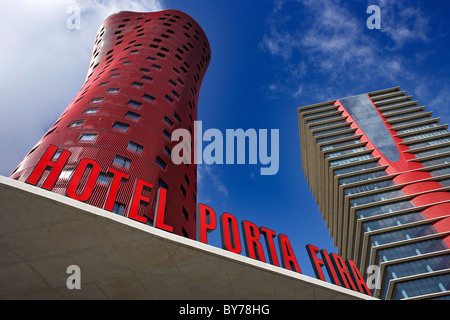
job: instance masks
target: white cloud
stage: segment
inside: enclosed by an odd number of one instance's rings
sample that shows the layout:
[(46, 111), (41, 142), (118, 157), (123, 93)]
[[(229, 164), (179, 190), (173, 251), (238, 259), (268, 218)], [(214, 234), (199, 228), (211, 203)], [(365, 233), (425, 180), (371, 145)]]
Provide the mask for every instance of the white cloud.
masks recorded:
[[(301, 96), (297, 85), (303, 81), (302, 92), (311, 92), (313, 88), (307, 88), (310, 81), (307, 77), (326, 76), (328, 80), (338, 84), (344, 81), (348, 82), (365, 81), (380, 79), (388, 81), (396, 81), (400, 79), (411, 79), (415, 75), (410, 71), (411, 60), (406, 59), (400, 50), (406, 44), (413, 41), (428, 41), (429, 21), (417, 8), (409, 7), (407, 2), (383, 1), (381, 8), (383, 34), (376, 30), (368, 31), (365, 20), (369, 17), (365, 11), (357, 12), (350, 8), (348, 1), (316, 0), (296, 0), (290, 3), (293, 9), (292, 3), (296, 3), (296, 9), (292, 12), (287, 12), (283, 5), (287, 1), (277, 1), (276, 7), (268, 21), (268, 28), (260, 44), (260, 48), (264, 49), (276, 58), (281, 58), (286, 66), (286, 71), (292, 75), (285, 84), (296, 83), (291, 89), (291, 95), (296, 98)], [(302, 71), (295, 76), (291, 73), (295, 65), (301, 66)], [(302, 20), (295, 20), (300, 16)], [(385, 41), (392, 42), (386, 45)]]
[(450, 86), (448, 83), (444, 83), (428, 77), (420, 80), (423, 80), (417, 84), (413, 92), (420, 101), (426, 101), (426, 104), (422, 103), (420, 104), (426, 106), (426, 110), (433, 111), (433, 117), (441, 117), (441, 123), (448, 123), (448, 119), (450, 118)]
[(199, 202), (208, 203), (219, 200), (217, 199), (212, 199), (211, 196), (219, 196), (220, 200), (225, 200), (229, 198), (229, 191), (226, 185), (222, 181), (219, 170), (220, 165), (208, 165), (205, 164), (201, 165), (197, 165), (197, 184), (199, 189), (197, 199), (198, 197)]
[(303, 88), (303, 86), (301, 85), (299, 85), (296, 92), (294, 93), (294, 97), (298, 97), (302, 95), (304, 91)]
[(261, 47), (268, 50), (272, 55), (276, 56), (280, 56), (285, 59), (289, 59), (292, 55), (293, 51), (299, 44), (295, 36), (287, 32), (283, 33), (279, 32), (274, 24), (271, 28), (270, 33), (264, 35), (263, 40), (261, 44)]
[(417, 7), (411, 7), (408, 2), (400, 0), (396, 1), (389, 1), (383, 0), (379, 2), (382, 16), (382, 26), (381, 31), (387, 34), (393, 41), (396, 48), (401, 47), (408, 43), (418, 41), (427, 43), (426, 42), (430, 41), (430, 26), (429, 28), (430, 21), (428, 17), (424, 15), (422, 10)]
[[(2, 156), (0, 162), (0, 174), (7, 176), (16, 166), (62, 112), (70, 102), (82, 85), (86, 76), (94, 40), (98, 29), (102, 23), (110, 14), (120, 11), (154, 11), (163, 9), (162, 1), (156, 0), (107, 1), (93, 0), (63, 0), (59, 1), (47, 0), (17, 0), (2, 3), (0, 14), (0, 26), (3, 31), (2, 36), (3, 47), (0, 53), (0, 88), (2, 95), (0, 109), (4, 120), (0, 128)], [(81, 14), (81, 29), (69, 30), (65, 24), (69, 16), (66, 9), (72, 5), (79, 6)]]

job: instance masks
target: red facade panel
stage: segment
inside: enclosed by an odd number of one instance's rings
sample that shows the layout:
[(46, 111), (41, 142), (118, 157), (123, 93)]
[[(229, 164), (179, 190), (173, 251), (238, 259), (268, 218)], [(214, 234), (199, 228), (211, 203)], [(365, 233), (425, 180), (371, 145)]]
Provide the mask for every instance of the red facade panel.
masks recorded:
[[(348, 122), (352, 122), (351, 127), (356, 129), (356, 134), (362, 135), (361, 141), (367, 141), (367, 149), (374, 149), (373, 154), (376, 157), (381, 157), (379, 163), (383, 165), (388, 165), (386, 172), (395, 176), (393, 180), (397, 185), (402, 185), (401, 190), (405, 195), (411, 196), (411, 200), (416, 207), (425, 206), (429, 207), (421, 212), (429, 219), (444, 217), (440, 220), (437, 220), (432, 223), (438, 233), (443, 233), (448, 232), (450, 224), (450, 218), (443, 218), (448, 215), (448, 203), (443, 204), (441, 202), (450, 201), (450, 193), (439, 184), (425, 169), (420, 162), (412, 161), (416, 159), (412, 153), (404, 152), (410, 150), (407, 146), (400, 143), (404, 141), (396, 135), (395, 131), (390, 128), (392, 127), (382, 115), (371, 99), (369, 95), (368, 96), (394, 141), (399, 152), (400, 158), (397, 162), (392, 162), (379, 151), (377, 147), (360, 128), (342, 104), (338, 99), (335, 103), (346, 117)], [(450, 238), (445, 236), (444, 240), (450, 248)]]
[[(153, 221), (158, 188), (162, 186), (168, 190), (167, 195), (165, 223), (174, 227), (174, 233), (192, 238), (196, 237), (195, 223), (197, 182), (196, 164), (174, 165), (170, 157), (170, 151), (177, 142), (171, 142), (170, 135), (176, 128), (183, 128), (193, 132), (197, 114), (197, 106), (199, 90), (210, 60), (210, 48), (205, 33), (193, 19), (184, 13), (172, 10), (150, 13), (119, 12), (106, 19), (96, 36), (86, 80), (81, 89), (59, 118), (13, 172), (10, 178), (26, 181), (50, 145), (56, 146), (59, 151), (66, 150), (71, 153), (60, 176), (52, 188), (53, 192), (67, 195), (67, 188), (76, 169), (82, 159), (91, 159), (100, 165), (101, 176), (96, 182), (91, 195), (85, 202), (100, 208), (105, 208), (107, 196), (111, 190), (114, 176), (108, 172), (109, 167), (124, 173), (129, 178), (120, 180), (118, 192), (113, 202), (123, 205), (119, 213), (127, 215), (138, 178), (154, 186), (149, 190), (144, 190), (142, 194), (150, 199), (150, 203), (139, 205), (138, 214)], [(86, 166), (75, 194), (82, 193), (95, 166)], [(49, 174), (51, 167), (42, 174), (36, 185), (41, 187)]]

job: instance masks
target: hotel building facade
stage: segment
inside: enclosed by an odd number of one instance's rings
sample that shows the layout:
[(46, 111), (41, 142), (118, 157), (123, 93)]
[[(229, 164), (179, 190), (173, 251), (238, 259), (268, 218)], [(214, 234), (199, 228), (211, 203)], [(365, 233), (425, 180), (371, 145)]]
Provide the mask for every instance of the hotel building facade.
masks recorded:
[[(197, 118), (197, 103), (201, 84), (209, 63), (211, 54), (207, 37), (199, 25), (187, 14), (173, 9), (149, 13), (121, 12), (109, 16), (100, 27), (95, 39), (87, 77), (79, 92), (61, 115), (25, 157), (10, 177), (87, 203), (97, 207), (153, 225), (159, 188), (166, 190), (165, 224), (169, 225), (175, 233), (192, 239), (196, 239), (196, 206), (197, 180), (196, 163), (176, 165), (171, 161), (171, 151), (174, 144), (171, 140), (171, 133), (179, 127), (193, 132), (193, 125)], [(129, 202), (138, 192), (140, 197), (133, 203)]]
[(326, 225), (341, 256), (356, 263), (365, 279), (372, 283), (372, 293), (374, 297), (390, 300), (409, 299), (450, 299), (450, 135), (446, 124), (444, 124), (399, 87), (373, 92), (298, 108), (302, 168)]

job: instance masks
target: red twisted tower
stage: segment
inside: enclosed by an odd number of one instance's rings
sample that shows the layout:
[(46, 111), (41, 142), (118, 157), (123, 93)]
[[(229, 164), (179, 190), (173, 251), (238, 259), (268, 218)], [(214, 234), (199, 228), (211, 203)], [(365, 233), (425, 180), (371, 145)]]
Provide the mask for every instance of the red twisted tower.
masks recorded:
[(196, 163), (175, 165), (171, 160), (171, 149), (177, 142), (171, 142), (171, 133), (178, 128), (184, 128), (192, 133), (197, 116), (197, 102), (201, 83), (210, 61), (210, 48), (206, 35), (198, 24), (187, 14), (172, 9), (159, 12), (145, 13), (121, 12), (108, 17), (100, 28), (96, 36), (86, 81), (78, 93), (62, 114), (26, 156), (13, 172), (11, 177), (125, 216), (132, 216), (139, 221), (153, 224), (159, 188), (167, 190), (164, 223), (172, 227), (174, 233), (195, 239), (196, 235), (195, 221), (197, 181)]

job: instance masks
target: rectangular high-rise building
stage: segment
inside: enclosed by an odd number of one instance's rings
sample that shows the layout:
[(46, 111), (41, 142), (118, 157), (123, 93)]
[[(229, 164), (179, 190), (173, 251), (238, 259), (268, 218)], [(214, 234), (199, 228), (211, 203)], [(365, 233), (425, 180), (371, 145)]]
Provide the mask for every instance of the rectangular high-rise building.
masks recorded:
[(383, 299), (450, 299), (450, 134), (447, 127), (404, 91), (396, 87), (378, 91), (307, 106), (298, 109), (302, 164), (303, 171), (340, 255), (355, 262), (364, 276), (373, 286), (373, 296)]

